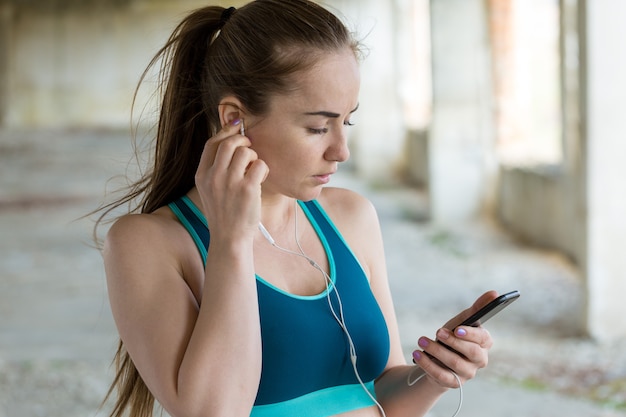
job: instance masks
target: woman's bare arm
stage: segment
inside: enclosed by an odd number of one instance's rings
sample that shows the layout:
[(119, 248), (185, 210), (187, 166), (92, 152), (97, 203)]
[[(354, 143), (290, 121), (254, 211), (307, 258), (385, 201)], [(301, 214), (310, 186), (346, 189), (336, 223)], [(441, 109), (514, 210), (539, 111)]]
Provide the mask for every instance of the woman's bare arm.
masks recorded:
[[(182, 226), (165, 212), (128, 216), (117, 221), (108, 234), (104, 255), (112, 309), (122, 340), (148, 387), (158, 400), (174, 417), (249, 416), (258, 388), (261, 370), (261, 341), (254, 261), (253, 241), (260, 219), (261, 185), (267, 175), (267, 167), (249, 147), (251, 142), (240, 134), (236, 124), (230, 124), (206, 143), (195, 177), (200, 205), (212, 232), (204, 271), (189, 271), (192, 262), (182, 262), (191, 253), (197, 256), (197, 251), (188, 245), (186, 251), (182, 250)], [(199, 299), (195, 297), (187, 282), (193, 276), (197, 277)]]
[(174, 244), (178, 241), (171, 232), (172, 225), (164, 225), (168, 220), (156, 215), (133, 215), (121, 219), (112, 226), (107, 238), (104, 255), (110, 299), (115, 320), (121, 337), (144, 381), (160, 403), (174, 416), (248, 416), (253, 403), (259, 382), (261, 362), (261, 345), (251, 241), (222, 241), (211, 245), (207, 259), (206, 275), (200, 306), (183, 276), (182, 263)]

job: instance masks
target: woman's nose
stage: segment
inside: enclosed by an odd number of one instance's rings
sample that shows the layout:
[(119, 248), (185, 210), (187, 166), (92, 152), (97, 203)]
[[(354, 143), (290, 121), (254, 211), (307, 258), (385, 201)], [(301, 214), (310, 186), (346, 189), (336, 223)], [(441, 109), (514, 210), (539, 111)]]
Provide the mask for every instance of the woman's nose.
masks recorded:
[(339, 162), (344, 162), (348, 160), (350, 156), (350, 153), (348, 145), (348, 137), (346, 129), (341, 129), (333, 136), (332, 141), (325, 154), (326, 159), (329, 160)]

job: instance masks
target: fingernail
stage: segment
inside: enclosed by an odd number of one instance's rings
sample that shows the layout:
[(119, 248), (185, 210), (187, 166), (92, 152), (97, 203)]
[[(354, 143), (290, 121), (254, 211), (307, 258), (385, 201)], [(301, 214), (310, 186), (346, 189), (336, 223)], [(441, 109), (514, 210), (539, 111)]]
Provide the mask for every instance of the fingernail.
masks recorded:
[(426, 348), (429, 344), (429, 340), (423, 337), (418, 340), (418, 345), (423, 348)]
[(466, 330), (462, 328), (457, 328), (456, 331), (457, 336), (465, 336), (467, 335), (467, 331)]
[(414, 361), (419, 362), (421, 360), (422, 356), (421, 352), (419, 351), (414, 351), (413, 353), (413, 357)]
[(450, 336), (450, 334), (449, 330), (445, 329), (440, 329), (437, 333), (437, 335), (438, 339), (443, 340), (445, 340), (449, 338)]

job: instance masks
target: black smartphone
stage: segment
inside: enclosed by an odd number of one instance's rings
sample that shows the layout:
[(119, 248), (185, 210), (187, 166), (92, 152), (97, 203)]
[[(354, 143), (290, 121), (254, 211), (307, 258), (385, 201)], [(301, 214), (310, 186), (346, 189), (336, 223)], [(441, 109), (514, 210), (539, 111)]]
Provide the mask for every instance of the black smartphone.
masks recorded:
[(515, 290), (502, 295), (493, 300), (474, 314), (462, 322), (460, 325), (476, 327), (480, 326), (488, 320), (513, 302), (518, 299), (520, 295), (519, 291)]
[[(458, 325), (453, 327), (455, 328), (459, 326), (466, 326), (477, 327), (481, 325), (520, 297), (519, 291), (515, 290), (501, 295), (483, 307), (478, 311)], [(427, 356), (428, 356), (441, 366), (446, 367), (437, 359), (431, 355), (425, 352)], [(443, 343), (437, 340), (441, 345), (454, 352), (456, 351)]]

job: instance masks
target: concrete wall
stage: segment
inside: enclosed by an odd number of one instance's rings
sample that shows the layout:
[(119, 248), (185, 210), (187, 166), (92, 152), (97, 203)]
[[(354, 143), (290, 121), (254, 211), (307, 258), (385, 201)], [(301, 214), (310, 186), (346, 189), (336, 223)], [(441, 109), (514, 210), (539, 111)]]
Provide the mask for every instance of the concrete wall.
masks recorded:
[(7, 58), (4, 79), (8, 80), (3, 115), (4, 127), (128, 127), (132, 95), (140, 75), (152, 56), (163, 43), (184, 11), (198, 6), (202, 2), (189, 0), (177, 2), (135, 0), (124, 2), (30, 2), (26, 3), (14, 2), (5, 6), (4, 14), (11, 15), (8, 26), (3, 26), (2, 32), (9, 31), (10, 42), (3, 48), (0, 33), (0, 50)]
[(498, 197), (498, 217), (500, 221), (508, 230), (530, 244), (561, 251), (577, 262), (581, 261), (584, 255), (578, 252), (577, 235), (574, 225), (582, 223), (585, 219), (575, 219), (569, 216), (571, 201), (573, 196), (569, 194), (566, 185), (566, 178), (560, 167), (549, 166), (530, 168), (500, 166)]

